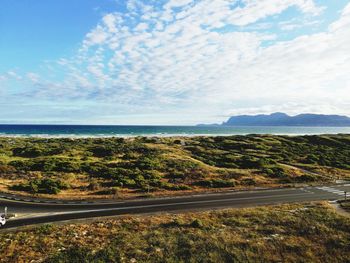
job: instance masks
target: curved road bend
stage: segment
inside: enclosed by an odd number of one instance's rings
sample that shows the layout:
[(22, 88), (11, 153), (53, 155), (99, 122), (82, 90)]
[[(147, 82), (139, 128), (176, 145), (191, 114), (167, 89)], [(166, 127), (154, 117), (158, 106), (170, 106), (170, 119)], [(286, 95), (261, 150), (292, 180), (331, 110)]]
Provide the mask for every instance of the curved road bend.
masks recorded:
[[(222, 208), (235, 207), (249, 207), (253, 206), (294, 202), (314, 201), (323, 200), (336, 200), (344, 198), (344, 191), (350, 192), (350, 184), (337, 184), (339, 185), (313, 187), (282, 189), (218, 193), (212, 194), (207, 194), (169, 198), (164, 198), (137, 200), (118, 202), (70, 202), (28, 199), (20, 200), (14, 200), (20, 198), (7, 195), (5, 196), (0, 194), (0, 212), (3, 207), (8, 207), (8, 213), (24, 213), (33, 214), (38, 213), (39, 216), (14, 219), (10, 219), (3, 228), (11, 228), (20, 226), (61, 221), (67, 220), (88, 218), (119, 215), (164, 212)], [(51, 215), (40, 216), (40, 213), (56, 213)]]

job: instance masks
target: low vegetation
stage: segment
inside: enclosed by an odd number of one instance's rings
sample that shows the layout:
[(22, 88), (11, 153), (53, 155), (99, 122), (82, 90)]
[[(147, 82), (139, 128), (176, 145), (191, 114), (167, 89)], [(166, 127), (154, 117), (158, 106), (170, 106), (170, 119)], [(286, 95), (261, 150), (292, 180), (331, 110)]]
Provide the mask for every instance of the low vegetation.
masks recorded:
[(15, 185), (12, 186), (11, 189), (21, 191), (26, 191), (31, 193), (34, 194), (42, 193), (47, 194), (57, 194), (62, 190), (64, 190), (68, 188), (67, 184), (63, 182), (58, 180), (53, 180), (48, 178), (44, 178), (42, 179), (35, 179), (28, 182), (30, 183), (23, 183)]
[(344, 200), (340, 201), (340, 204), (341, 208), (342, 208), (350, 213), (350, 200), (348, 199), (346, 200)]
[(0, 138), (0, 191), (20, 191), (24, 194), (44, 194), (70, 198), (78, 196), (82, 198), (95, 197), (125, 197), (139, 195), (163, 195), (181, 191), (200, 191), (213, 189), (234, 188), (238, 189), (250, 187), (290, 185), (329, 182), (342, 178), (350, 178), (350, 135), (290, 136), (258, 135), (246, 136), (198, 137), (147, 138), (141, 137), (124, 139), (120, 138), (92, 138), (80, 139), (58, 138), (54, 139), (34, 138)]
[(88, 223), (57, 225), (47, 225), (8, 232), (0, 232), (0, 262), (182, 262), (338, 262), (350, 262), (350, 219), (337, 214), (327, 203), (307, 203), (305, 204), (293, 204), (256, 208), (219, 210), (219, 211), (189, 213), (178, 215), (165, 215), (141, 217), (122, 217), (118, 219), (105, 219)]

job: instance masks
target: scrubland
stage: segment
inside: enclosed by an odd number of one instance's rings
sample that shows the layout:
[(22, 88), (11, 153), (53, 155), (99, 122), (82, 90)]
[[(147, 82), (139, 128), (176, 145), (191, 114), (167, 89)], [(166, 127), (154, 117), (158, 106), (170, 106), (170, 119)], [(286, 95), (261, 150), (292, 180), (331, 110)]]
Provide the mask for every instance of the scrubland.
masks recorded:
[(119, 198), (142, 197), (188, 193), (199, 191), (217, 191), (227, 189), (239, 189), (261, 187), (294, 186), (300, 184), (318, 184), (332, 182), (337, 179), (350, 179), (350, 135), (279, 136), (271, 135), (248, 135), (246, 136), (192, 137), (149, 138), (142, 137), (130, 138), (92, 138), (80, 139), (58, 138), (0, 138), (0, 191), (56, 198), (82, 199), (93, 198)]

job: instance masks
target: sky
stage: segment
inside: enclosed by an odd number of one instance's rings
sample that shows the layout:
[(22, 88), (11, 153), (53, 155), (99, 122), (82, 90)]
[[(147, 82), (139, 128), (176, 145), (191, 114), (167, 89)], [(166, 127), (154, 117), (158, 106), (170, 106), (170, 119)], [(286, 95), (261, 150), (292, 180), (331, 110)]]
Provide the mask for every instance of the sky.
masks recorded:
[(283, 112), (292, 115), (304, 113), (338, 114), (350, 116), (350, 2), (343, 0), (62, 0), (0, 0), (0, 123), (33, 124), (91, 124), (190, 125), (200, 123), (220, 123), (232, 115)]

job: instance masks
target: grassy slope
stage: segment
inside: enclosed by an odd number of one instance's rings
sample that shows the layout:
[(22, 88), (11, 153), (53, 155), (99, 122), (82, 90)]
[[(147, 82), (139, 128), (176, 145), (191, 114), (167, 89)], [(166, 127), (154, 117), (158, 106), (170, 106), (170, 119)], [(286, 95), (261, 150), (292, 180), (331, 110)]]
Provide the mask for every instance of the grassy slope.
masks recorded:
[[(62, 198), (112, 197), (110, 196), (124, 197), (142, 195), (148, 192), (155, 195), (164, 195), (182, 191), (198, 191), (222, 188), (243, 188), (261, 186), (293, 185), (299, 183), (313, 183), (330, 182), (337, 178), (350, 178), (350, 135), (294, 136), (296, 137), (266, 135), (266, 136), (251, 135), (244, 136), (173, 138), (99, 139), (44, 139), (0, 138), (0, 191), (15, 191), (43, 193), (49, 188), (55, 193), (61, 191), (58, 196)], [(49, 179), (43, 183), (41, 179)]]
[(43, 259), (47, 262), (87, 262), (95, 260), (95, 262), (350, 262), (350, 219), (337, 215), (327, 203), (314, 203), (312, 204), (294, 204), (236, 210), (232, 209), (204, 212), (189, 213), (178, 215), (165, 215), (141, 217), (125, 217), (118, 219), (109, 219), (88, 223), (64, 225), (47, 225), (16, 232), (0, 233), (0, 262), (19, 262)]

